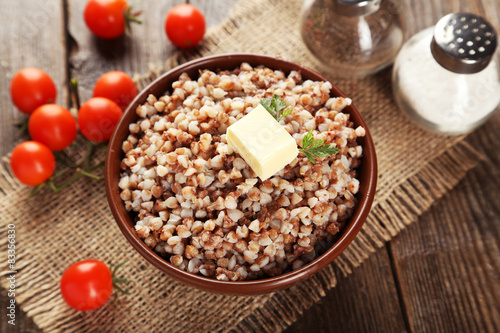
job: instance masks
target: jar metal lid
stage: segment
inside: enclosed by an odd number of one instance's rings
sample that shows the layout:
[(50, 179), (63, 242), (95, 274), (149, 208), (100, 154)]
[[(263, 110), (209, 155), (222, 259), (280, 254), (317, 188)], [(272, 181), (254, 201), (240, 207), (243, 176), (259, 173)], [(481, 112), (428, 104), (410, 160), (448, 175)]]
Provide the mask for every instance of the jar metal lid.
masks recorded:
[(370, 14), (376, 11), (380, 8), (381, 0), (333, 0), (331, 1), (334, 11), (338, 14), (344, 16), (348, 16), (352, 17), (365, 15)]
[(495, 52), (497, 45), (497, 38), (496, 33), (492, 25), (482, 17), (468, 13), (453, 13), (445, 16), (437, 23), (434, 30), (434, 35), (431, 44), (431, 51), (436, 61), (445, 68), (453, 72), (463, 74), (470, 74), (479, 72), (488, 66)]

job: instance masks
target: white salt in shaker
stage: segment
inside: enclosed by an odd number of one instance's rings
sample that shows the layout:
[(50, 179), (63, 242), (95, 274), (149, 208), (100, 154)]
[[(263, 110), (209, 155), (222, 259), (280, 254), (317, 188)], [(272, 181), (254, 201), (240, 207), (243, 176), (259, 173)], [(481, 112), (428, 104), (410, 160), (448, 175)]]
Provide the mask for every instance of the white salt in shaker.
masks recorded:
[(500, 75), (498, 63), (494, 56), (497, 45), (497, 38), (493, 26), (483, 18), (470, 13), (454, 13), (445, 16), (433, 27), (421, 31), (406, 42), (396, 59), (393, 71), (393, 89), (395, 98), (400, 108), (419, 124), (425, 128), (449, 134), (463, 134), (475, 128), (486, 121), (489, 116), (500, 106)]
[(301, 16), (301, 36), (309, 51), (331, 71), (334, 76), (349, 78), (361, 77), (375, 73), (392, 64), (404, 41), (405, 25), (401, 12), (401, 1), (383, 0), (309, 0), (304, 3)]

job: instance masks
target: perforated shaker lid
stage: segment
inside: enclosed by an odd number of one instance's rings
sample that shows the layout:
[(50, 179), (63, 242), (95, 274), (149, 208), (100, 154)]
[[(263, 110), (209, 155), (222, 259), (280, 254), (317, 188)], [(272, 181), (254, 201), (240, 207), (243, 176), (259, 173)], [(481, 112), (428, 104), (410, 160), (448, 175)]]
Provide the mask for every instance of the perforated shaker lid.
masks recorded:
[(345, 16), (352, 16), (350, 17), (357, 16), (366, 15), (372, 13), (376, 11), (380, 8), (380, 4), (382, 0), (332, 0), (333, 8), (337, 14)]
[(445, 68), (456, 73), (467, 74), (478, 73), (488, 66), (495, 52), (497, 45), (497, 37), (494, 29), (490, 23), (480, 16), (468, 13), (453, 13), (445, 16), (435, 25), (434, 36), (431, 45), (431, 51), (436, 61)]

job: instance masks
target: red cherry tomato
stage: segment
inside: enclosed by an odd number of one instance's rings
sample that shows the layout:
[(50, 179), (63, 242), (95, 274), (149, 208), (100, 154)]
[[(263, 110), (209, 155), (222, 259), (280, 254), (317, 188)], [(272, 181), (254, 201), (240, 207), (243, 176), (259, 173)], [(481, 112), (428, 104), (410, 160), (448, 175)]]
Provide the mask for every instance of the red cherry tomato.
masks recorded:
[(29, 119), (28, 126), (29, 134), (33, 140), (43, 143), (49, 148), (54, 151), (62, 150), (69, 146), (75, 139), (77, 133), (76, 120), (67, 109), (55, 104), (47, 104), (39, 107), (32, 113)]
[(130, 103), (137, 95), (137, 88), (131, 77), (125, 73), (120, 71), (112, 71), (104, 74), (98, 79), (94, 87), (93, 97), (104, 97), (111, 100), (117, 104), (124, 110), (127, 108)]
[(188, 48), (197, 45), (203, 37), (205, 32), (206, 26), (204, 16), (195, 6), (188, 4), (181, 4), (172, 8), (167, 15), (165, 22), (165, 30), (168, 37), (173, 44), (181, 48)]
[(54, 103), (57, 96), (56, 87), (51, 77), (47, 73), (40, 69), (36, 68), (25, 68), (18, 71), (13, 77), (10, 83), (10, 92), (13, 103), (22, 113), (30, 114), (39, 106), (48, 103)]
[(94, 97), (85, 102), (80, 108), (77, 119), (80, 132), (89, 140), (93, 142), (104, 142), (109, 140), (119, 120), (123, 113), (122, 109), (114, 102), (106, 98), (100, 97)]
[(106, 39), (112, 39), (121, 36), (125, 31), (125, 24), (126, 20), (124, 11), (127, 9), (128, 5), (125, 0), (89, 0), (84, 10), (84, 19), (87, 26), (93, 33), (99, 37)]
[(102, 306), (109, 298), (113, 290), (113, 284), (111, 271), (106, 264), (101, 261), (93, 259), (88, 259), (72, 264), (63, 274), (60, 283), (60, 288), (62, 296), (66, 303), (75, 310), (84, 311), (94, 310)]
[(15, 176), (23, 183), (27, 185), (38, 185), (44, 182), (53, 174), (56, 167), (56, 163), (55, 158), (51, 150), (42, 143), (34, 141), (25, 141), (14, 148), (12, 152), (10, 162), (11, 168)]

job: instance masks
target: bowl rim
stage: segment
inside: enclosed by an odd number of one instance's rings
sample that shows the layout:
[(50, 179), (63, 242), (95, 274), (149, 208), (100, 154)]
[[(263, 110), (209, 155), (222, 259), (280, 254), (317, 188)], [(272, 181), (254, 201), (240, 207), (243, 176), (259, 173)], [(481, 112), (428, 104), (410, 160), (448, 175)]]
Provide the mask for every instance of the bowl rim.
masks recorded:
[[(121, 148), (123, 140), (127, 137), (120, 136), (120, 129), (127, 125), (127, 130), (123, 130), (128, 136), (128, 124), (138, 117), (134, 112), (138, 105), (144, 104), (148, 96), (158, 88), (165, 81), (176, 81), (180, 74), (188, 70), (203, 69), (218, 61), (225, 63), (247, 62), (254, 66), (261, 64), (266, 67), (276, 70), (286, 68), (292, 69), (283, 71), (297, 70), (301, 72), (302, 78), (328, 82), (332, 83), (331, 96), (348, 97), (329, 80), (322, 75), (297, 63), (267, 55), (251, 53), (228, 53), (199, 58), (175, 67), (158, 77), (139, 93), (124, 112), (110, 140), (106, 154), (104, 173), (106, 193), (109, 205), (115, 220), (126, 239), (142, 257), (166, 274), (182, 282), (206, 291), (228, 294), (249, 295), (266, 293), (287, 288), (298, 282), (306, 279), (317, 272), (330, 263), (351, 243), (362, 227), (368, 215), (375, 196), (378, 172), (377, 161), (374, 144), (368, 128), (360, 113), (353, 104), (347, 107), (343, 111), (356, 118), (356, 126), (363, 126), (366, 132), (363, 142), (363, 157), (361, 168), (369, 168), (364, 174), (362, 189), (367, 189), (359, 201), (352, 217), (348, 220), (336, 242), (322, 254), (300, 268), (280, 275), (256, 280), (240, 281), (223, 281), (187, 272), (176, 267), (148, 247), (137, 235), (134, 228), (134, 223), (126, 210), (120, 197), (118, 184), (120, 171), (120, 162), (123, 156)], [(167, 85), (160, 94), (164, 94), (173, 89)], [(211, 67), (233, 70), (222, 66)]]

